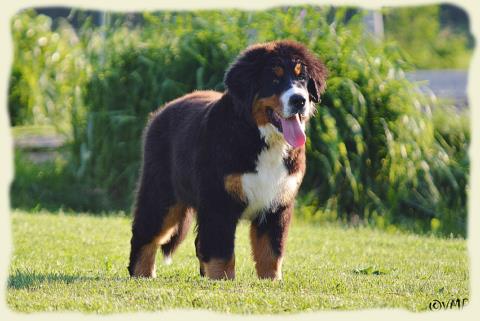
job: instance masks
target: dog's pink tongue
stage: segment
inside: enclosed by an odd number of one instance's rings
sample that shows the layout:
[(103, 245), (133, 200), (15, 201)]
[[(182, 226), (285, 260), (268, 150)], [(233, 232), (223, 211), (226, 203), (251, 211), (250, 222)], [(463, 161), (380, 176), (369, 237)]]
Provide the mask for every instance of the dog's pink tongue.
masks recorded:
[(296, 115), (288, 119), (281, 118), (282, 129), (285, 140), (293, 147), (296, 148), (304, 145), (306, 140), (306, 136), (304, 132), (301, 127), (299, 117), (300, 116)]

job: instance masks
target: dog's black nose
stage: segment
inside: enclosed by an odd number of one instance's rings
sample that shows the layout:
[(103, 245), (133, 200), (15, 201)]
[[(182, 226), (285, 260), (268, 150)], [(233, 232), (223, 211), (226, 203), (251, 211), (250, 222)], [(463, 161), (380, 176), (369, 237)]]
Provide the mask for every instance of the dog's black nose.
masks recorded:
[(294, 109), (292, 110), (296, 113), (302, 111), (305, 105), (306, 101), (306, 99), (302, 96), (297, 94), (293, 94), (289, 99), (289, 105)]

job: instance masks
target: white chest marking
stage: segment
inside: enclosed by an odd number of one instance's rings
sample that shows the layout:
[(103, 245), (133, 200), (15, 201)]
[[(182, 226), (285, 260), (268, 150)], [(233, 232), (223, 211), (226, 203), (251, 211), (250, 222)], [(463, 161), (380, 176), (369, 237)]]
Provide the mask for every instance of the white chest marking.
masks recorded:
[(296, 192), (300, 183), (298, 175), (289, 175), (283, 160), (286, 155), (288, 146), (284, 140), (282, 135), (275, 130), (272, 125), (267, 125), (260, 128), (261, 134), (266, 138), (269, 148), (264, 150), (259, 154), (256, 165), (256, 173), (247, 173), (242, 175), (241, 179), (243, 192), (247, 201), (247, 207), (242, 214), (242, 218), (253, 219), (265, 209), (273, 209), (289, 200)]

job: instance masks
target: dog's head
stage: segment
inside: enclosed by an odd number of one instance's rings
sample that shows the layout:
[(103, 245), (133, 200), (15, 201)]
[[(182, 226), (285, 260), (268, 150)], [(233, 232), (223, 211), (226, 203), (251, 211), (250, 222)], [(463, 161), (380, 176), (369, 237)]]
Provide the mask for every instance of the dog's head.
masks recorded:
[(230, 67), (225, 76), (225, 84), (229, 93), (234, 99), (235, 110), (238, 114), (257, 125), (261, 131), (282, 135), (292, 147), (302, 146), (305, 142), (305, 124), (315, 109), (315, 104), (320, 101), (320, 94), (325, 90), (326, 68), (322, 62), (317, 58), (304, 46), (294, 41), (285, 40), (251, 46), (241, 53), (237, 59)]

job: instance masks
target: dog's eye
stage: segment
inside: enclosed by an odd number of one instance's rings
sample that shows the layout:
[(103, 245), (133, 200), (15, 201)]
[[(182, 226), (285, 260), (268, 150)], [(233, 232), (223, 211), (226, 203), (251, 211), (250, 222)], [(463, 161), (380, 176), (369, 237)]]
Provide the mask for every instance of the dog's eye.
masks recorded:
[(284, 71), (283, 67), (279, 66), (275, 66), (273, 69), (274, 76), (273, 81), (274, 84), (276, 84), (280, 83), (280, 79), (284, 76)]
[(284, 74), (284, 70), (283, 68), (279, 66), (275, 66), (273, 69), (273, 71), (275, 75), (277, 78), (281, 78)]

